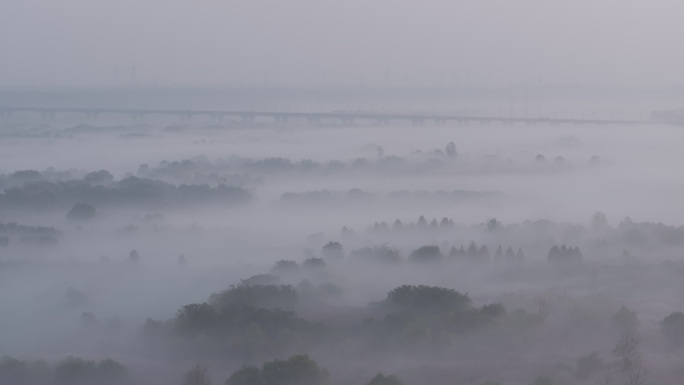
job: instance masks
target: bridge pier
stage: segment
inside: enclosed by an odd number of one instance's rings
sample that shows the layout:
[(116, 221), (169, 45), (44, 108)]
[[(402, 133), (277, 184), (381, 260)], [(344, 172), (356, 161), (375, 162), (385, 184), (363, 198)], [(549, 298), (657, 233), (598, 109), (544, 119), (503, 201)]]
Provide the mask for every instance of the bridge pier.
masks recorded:
[(131, 117), (134, 122), (143, 121), (145, 118), (145, 114), (143, 113), (134, 113), (130, 115), (132, 116)]
[(254, 115), (241, 115), (241, 119), (243, 123), (255, 123), (255, 120), (256, 116)]
[[(355, 124), (354, 119), (352, 118), (343, 118), (345, 117), (341, 118), (342, 126), (354, 126)], [(320, 124), (320, 118), (316, 118), (319, 122)]]
[(413, 125), (417, 127), (423, 127), (425, 123), (425, 119), (413, 119)]

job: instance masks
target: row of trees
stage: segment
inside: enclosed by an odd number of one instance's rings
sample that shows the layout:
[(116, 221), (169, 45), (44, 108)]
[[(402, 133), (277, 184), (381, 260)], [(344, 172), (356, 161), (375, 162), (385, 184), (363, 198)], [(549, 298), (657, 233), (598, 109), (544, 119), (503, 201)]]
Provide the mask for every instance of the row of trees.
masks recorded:
[[(45, 181), (27, 183), (23, 186), (6, 189), (0, 196), (0, 207), (20, 207), (47, 208), (60, 207), (64, 205), (84, 204), (95, 205), (124, 204), (164, 205), (168, 204), (175, 205), (212, 202), (231, 203), (242, 203), (251, 199), (251, 194), (245, 189), (220, 185), (214, 187), (207, 185), (190, 185), (186, 184), (176, 185), (155, 180), (133, 177), (128, 177), (122, 180), (104, 185), (94, 185), (85, 181), (59, 181), (55, 182)], [(79, 211), (72, 213), (78, 216)]]
[(574, 263), (581, 262), (583, 259), (583, 255), (578, 246), (573, 247), (564, 245), (560, 246), (554, 245), (550, 250), (547, 257), (548, 262), (555, 264)]
[(110, 359), (103, 360), (98, 362), (74, 357), (70, 357), (52, 366), (43, 361), (32, 362), (19, 360), (11, 357), (3, 357), (0, 361), (0, 384), (15, 385), (91, 385), (95, 384), (102, 385), (129, 385), (133, 384), (132, 378), (127, 368), (118, 362)]

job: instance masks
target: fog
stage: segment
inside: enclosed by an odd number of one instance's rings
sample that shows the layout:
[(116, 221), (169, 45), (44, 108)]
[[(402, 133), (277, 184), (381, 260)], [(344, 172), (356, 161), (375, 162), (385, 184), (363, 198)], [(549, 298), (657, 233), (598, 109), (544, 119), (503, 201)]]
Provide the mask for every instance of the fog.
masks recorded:
[(400, 385), (485, 385), (680, 384), (684, 371), (684, 237), (682, 161), (684, 90), (680, 87), (684, 57), (678, 47), (680, 2), (582, 1), (565, 4), (529, 0), (514, 2), (307, 1), (205, 2), (156, 1), (103, 3), (77, 0), (49, 2), (9, 0), (0, 11), (0, 43), (4, 49), (0, 74), (0, 385)]
[(684, 6), (679, 0), (637, 1), (614, 0), (559, 2), (536, 0), (478, 2), (438, 0), (421, 1), (397, 0), (328, 2), (313, 0), (214, 1), (190, 2), (178, 0), (115, 1), (64, 0), (56, 3), (36, 0), (5, 0), (0, 18), (0, 44), (3, 48), (2, 84), (25, 85), (203, 84), (336, 84), (355, 83), (433, 86), (465, 84), (494, 85), (534, 82), (643, 86), (641, 87), (681, 85), (684, 55), (678, 48), (682, 31), (680, 19)]

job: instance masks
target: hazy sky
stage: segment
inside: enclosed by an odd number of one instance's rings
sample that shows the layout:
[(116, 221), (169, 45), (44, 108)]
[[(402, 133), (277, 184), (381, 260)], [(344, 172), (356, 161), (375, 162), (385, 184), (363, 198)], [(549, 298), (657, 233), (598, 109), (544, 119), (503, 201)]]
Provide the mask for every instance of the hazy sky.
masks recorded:
[(684, 0), (471, 0), (243, 0), (0, 0), (0, 84), (109, 85), (123, 83), (132, 82), (134, 64), (136, 83), (197, 84), (265, 83), (333, 83), (451, 84), (461, 83), (502, 84), (526, 82), (640, 85), (680, 85), (684, 76), (683, 24)]

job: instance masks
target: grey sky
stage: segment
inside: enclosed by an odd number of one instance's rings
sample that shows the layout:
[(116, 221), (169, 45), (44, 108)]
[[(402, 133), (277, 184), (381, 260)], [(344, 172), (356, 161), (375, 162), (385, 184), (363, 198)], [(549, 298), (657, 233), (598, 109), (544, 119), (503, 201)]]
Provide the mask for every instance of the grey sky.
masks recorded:
[(1, 0), (0, 5), (0, 84), (114, 85), (117, 71), (120, 84), (132, 81), (132, 67), (135, 63), (135, 80), (141, 83), (210, 85), (242, 83), (263, 84), (267, 75), (270, 83), (347, 83), (351, 82), (434, 85), (463, 83), (498, 84), (533, 82), (667, 86), (681, 83), (684, 73), (683, 31), (684, 2), (680, 0), (639, 1), (635, 0), (494, 0), (480, 1), (434, 0), (415, 1), (401, 0), (253, 0), (249, 1), (189, 0)]

